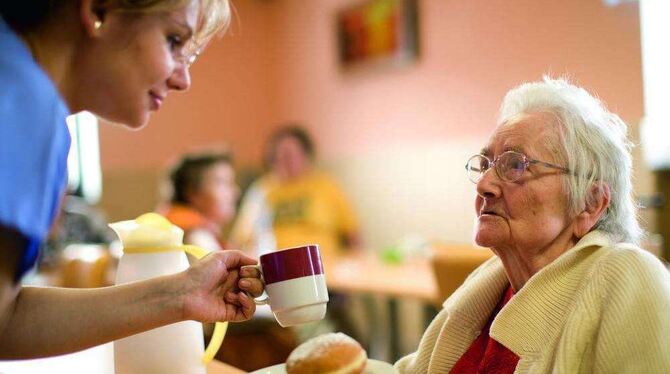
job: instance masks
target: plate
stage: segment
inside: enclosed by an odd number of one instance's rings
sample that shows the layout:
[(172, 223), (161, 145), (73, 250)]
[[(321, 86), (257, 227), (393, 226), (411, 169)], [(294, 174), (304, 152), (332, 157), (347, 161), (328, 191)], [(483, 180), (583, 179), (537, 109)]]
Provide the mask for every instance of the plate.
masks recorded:
[[(381, 361), (372, 359), (368, 359), (367, 363), (366, 368), (363, 374), (393, 374), (397, 372), (391, 364)], [(257, 370), (249, 374), (286, 374), (285, 364), (280, 364)]]

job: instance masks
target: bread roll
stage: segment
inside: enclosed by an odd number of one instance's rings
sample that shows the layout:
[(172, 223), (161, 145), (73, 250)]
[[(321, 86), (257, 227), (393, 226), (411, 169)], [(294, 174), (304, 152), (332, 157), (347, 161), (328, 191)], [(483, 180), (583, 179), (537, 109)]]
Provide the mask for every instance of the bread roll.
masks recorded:
[(367, 362), (367, 355), (365, 351), (357, 341), (342, 333), (328, 333), (308, 340), (296, 348), (289, 356), (286, 362), (286, 368), (287, 374), (362, 374)]

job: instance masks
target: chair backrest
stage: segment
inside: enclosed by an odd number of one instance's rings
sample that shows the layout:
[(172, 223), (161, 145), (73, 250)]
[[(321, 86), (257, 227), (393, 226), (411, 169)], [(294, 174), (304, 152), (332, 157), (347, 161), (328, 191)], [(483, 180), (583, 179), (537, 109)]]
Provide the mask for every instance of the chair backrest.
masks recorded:
[(108, 274), (111, 264), (111, 255), (105, 246), (90, 244), (72, 244), (64, 249), (61, 259), (61, 273), (60, 286), (71, 288), (90, 288), (101, 287), (109, 285)]
[(491, 250), (466, 244), (444, 244), (434, 245), (431, 260), (431, 264), (434, 271), (438, 287), (439, 295), (439, 305), (448, 298), (463, 282), (471, 272), (488, 259), (493, 256)]

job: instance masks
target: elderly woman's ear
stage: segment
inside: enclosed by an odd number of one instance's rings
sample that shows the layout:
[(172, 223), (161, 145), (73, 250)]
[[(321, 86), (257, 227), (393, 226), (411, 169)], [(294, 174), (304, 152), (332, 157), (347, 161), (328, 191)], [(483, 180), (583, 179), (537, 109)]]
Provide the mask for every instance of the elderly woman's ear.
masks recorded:
[(609, 206), (611, 198), (610, 188), (605, 182), (595, 182), (588, 191), (589, 194), (586, 199), (584, 209), (575, 216), (574, 234), (577, 238), (581, 238), (592, 230), (592, 229), (606, 211)]

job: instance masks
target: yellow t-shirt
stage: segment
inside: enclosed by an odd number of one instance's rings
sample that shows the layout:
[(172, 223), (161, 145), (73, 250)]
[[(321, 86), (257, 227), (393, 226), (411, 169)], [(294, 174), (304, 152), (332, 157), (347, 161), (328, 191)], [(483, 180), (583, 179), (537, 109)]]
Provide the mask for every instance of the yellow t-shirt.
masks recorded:
[(332, 179), (323, 173), (314, 171), (298, 179), (284, 183), (268, 183), (266, 193), (267, 202), (273, 215), (273, 229), (278, 249), (287, 248), (307, 244), (320, 244), (321, 254), (324, 261), (341, 249), (343, 236), (354, 233), (358, 231), (358, 222), (348, 201), (340, 189)]

